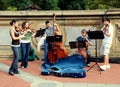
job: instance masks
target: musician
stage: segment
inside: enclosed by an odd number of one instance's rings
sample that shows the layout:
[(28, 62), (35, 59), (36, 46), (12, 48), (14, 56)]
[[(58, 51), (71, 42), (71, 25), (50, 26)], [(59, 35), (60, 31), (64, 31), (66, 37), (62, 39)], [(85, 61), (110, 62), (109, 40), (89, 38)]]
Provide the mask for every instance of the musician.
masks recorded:
[[(85, 41), (86, 43), (86, 49), (83, 50), (86, 50), (87, 56), (86, 66), (90, 67), (91, 54), (89, 50), (88, 51), (88, 46), (92, 46), (92, 43), (89, 39), (87, 35), (87, 31), (84, 29), (82, 29), (81, 32), (82, 35), (76, 38), (78, 39), (75, 40), (80, 41)], [(78, 51), (82, 50), (78, 48)]]
[(30, 50), (30, 41), (31, 43), (30, 38), (32, 35), (32, 31), (29, 26), (31, 25), (27, 22), (29, 21), (24, 21), (22, 24), (22, 29), (21, 34), (24, 34), (26, 36), (23, 38), (21, 38), (21, 51), (22, 55), (21, 64), (21, 68), (28, 68), (28, 58)]
[[(45, 30), (46, 28), (44, 36), (45, 38), (48, 36), (53, 36), (55, 34), (59, 34), (59, 30), (58, 25), (54, 23), (53, 27), (50, 22), (50, 21), (47, 20), (45, 23), (46, 27)], [(48, 42), (47, 44), (46, 39), (44, 41), (44, 63), (49, 63), (47, 55), (48, 55)]]
[(104, 34), (104, 38), (102, 42), (102, 44), (100, 50), (100, 54), (103, 55), (104, 55), (104, 63), (101, 67), (100, 65), (101, 70), (105, 70), (110, 68), (109, 60), (109, 56), (110, 50), (112, 44), (113, 32), (114, 30), (112, 24), (110, 23), (110, 19), (106, 17), (107, 18), (102, 19), (102, 21), (104, 24), (103, 28), (102, 29), (102, 30)]
[(18, 60), (20, 56), (19, 57), (20, 47), (20, 39), (26, 37), (23, 35), (19, 35), (19, 31), (17, 29), (18, 25), (18, 21), (17, 20), (13, 20), (10, 22), (11, 28), (9, 33), (10, 35), (12, 40), (11, 47), (13, 51), (14, 55), (14, 58), (9, 70), (9, 73), (10, 75), (19, 74), (18, 67)]

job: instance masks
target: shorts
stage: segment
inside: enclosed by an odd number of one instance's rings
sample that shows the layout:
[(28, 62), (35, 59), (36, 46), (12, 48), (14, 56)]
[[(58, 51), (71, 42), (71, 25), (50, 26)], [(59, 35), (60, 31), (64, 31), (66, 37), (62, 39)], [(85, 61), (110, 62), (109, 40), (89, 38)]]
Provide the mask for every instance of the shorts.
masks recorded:
[(109, 55), (111, 46), (113, 44), (106, 43), (102, 43), (101, 47), (100, 48), (100, 54), (103, 55), (107, 55), (105, 56)]

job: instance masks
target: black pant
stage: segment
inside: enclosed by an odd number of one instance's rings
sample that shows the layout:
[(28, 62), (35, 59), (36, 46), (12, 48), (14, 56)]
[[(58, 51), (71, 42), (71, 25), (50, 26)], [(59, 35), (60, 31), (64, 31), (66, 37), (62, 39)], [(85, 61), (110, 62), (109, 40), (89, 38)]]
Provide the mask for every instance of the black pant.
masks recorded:
[(87, 52), (86, 50), (88, 56), (86, 64), (90, 64), (91, 60), (91, 54), (89, 50), (87, 48)]

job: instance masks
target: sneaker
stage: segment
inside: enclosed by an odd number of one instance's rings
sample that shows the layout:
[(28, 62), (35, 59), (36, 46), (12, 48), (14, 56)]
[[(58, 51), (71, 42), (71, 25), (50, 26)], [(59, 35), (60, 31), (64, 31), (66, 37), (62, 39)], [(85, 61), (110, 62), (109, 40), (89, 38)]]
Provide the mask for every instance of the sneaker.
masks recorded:
[(7, 74), (14, 76), (14, 72), (10, 72)]
[(105, 66), (107, 67), (105, 68), (110, 69), (110, 65), (109, 64)]
[(100, 69), (103, 71), (107, 70), (106, 69), (106, 66), (104, 65), (99, 67), (101, 68)]
[(87, 67), (90, 67), (90, 64), (86, 64)]

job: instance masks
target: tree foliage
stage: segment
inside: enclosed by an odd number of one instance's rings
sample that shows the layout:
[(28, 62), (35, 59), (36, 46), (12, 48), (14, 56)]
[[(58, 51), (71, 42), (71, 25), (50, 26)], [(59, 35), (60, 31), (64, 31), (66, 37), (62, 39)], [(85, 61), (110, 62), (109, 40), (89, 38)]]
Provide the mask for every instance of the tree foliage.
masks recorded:
[(86, 5), (85, 0), (68, 0), (70, 1), (66, 0), (59, 0), (59, 6), (61, 9), (62, 10), (85, 10), (85, 3)]
[(120, 0), (88, 0), (86, 8), (87, 9), (93, 10), (98, 9), (107, 9), (116, 8), (120, 8)]
[(120, 8), (120, 0), (0, 0), (0, 10), (25, 10), (27, 7), (32, 6), (39, 8), (39, 10), (88, 10), (103, 9), (107, 9), (116, 8)]
[(9, 7), (7, 8), (12, 7), (10, 8), (14, 7), (12, 8), (17, 8), (17, 10), (23, 10), (28, 6), (32, 4), (32, 1), (30, 0), (8, 0)]
[(0, 9), (2, 10), (6, 10), (7, 6), (6, 0), (0, 0)]
[(59, 10), (58, 3), (59, 0), (39, 0), (39, 7), (43, 10)]

